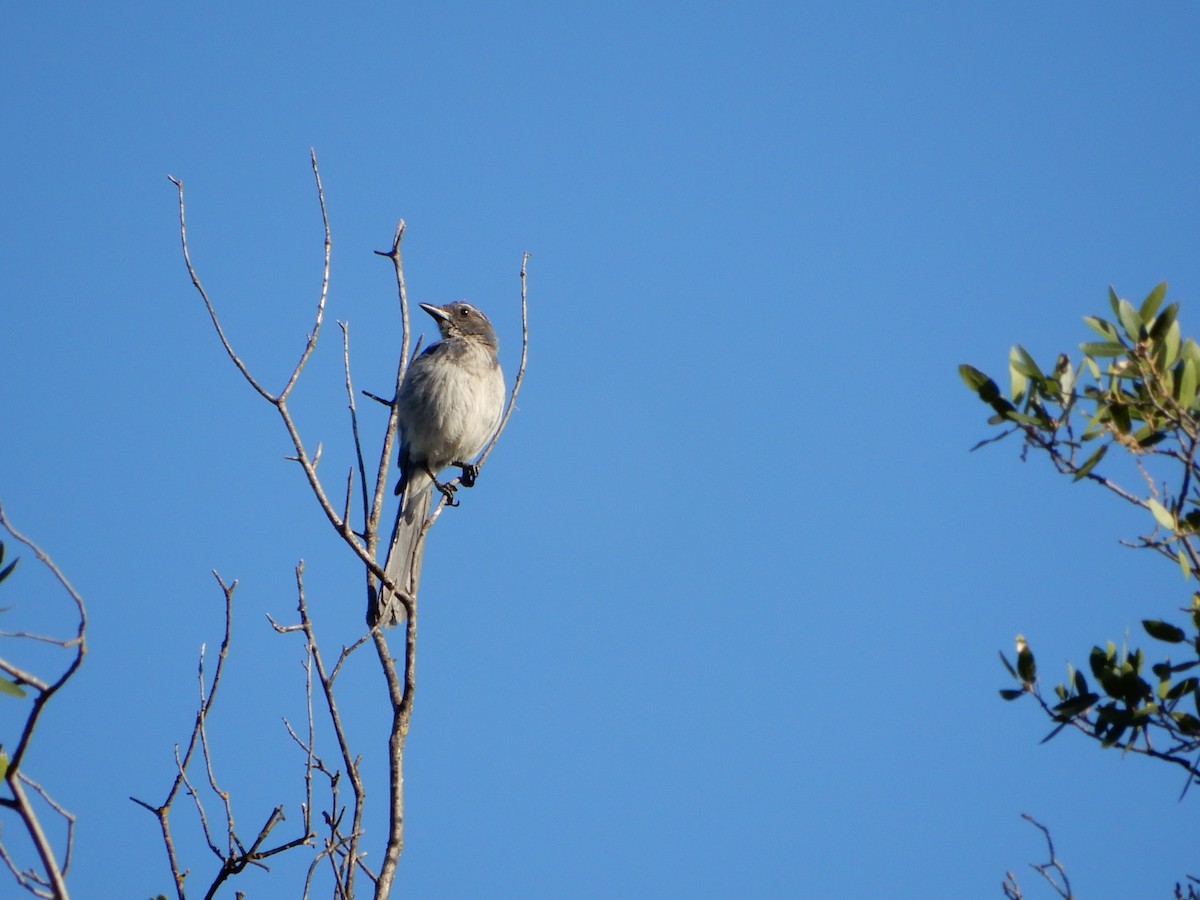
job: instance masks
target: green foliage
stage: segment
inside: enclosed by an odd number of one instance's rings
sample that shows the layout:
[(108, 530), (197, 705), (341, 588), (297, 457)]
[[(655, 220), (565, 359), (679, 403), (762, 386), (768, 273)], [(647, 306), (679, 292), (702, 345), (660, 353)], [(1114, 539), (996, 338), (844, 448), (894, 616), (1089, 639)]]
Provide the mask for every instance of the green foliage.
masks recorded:
[[(964, 383), (992, 410), (988, 422), (1001, 432), (980, 444), (1012, 436), (1022, 439), (1022, 453), (1043, 453), (1061, 474), (1099, 485), (1142, 511), (1141, 534), (1132, 544), (1168, 558), (1189, 579), (1200, 575), (1200, 343), (1182, 336), (1178, 303), (1166, 304), (1166, 283), (1161, 283), (1136, 305), (1109, 290), (1111, 317), (1087, 316), (1083, 322), (1098, 339), (1081, 342), (1079, 363), (1060, 353), (1052, 366), (1039, 365), (1024, 348), (1016, 344), (1008, 355), (1008, 396), (986, 373), (966, 364), (958, 368)], [(1006, 701), (1032, 695), (1055, 724), (1046, 741), (1070, 725), (1106, 747), (1116, 747), (1168, 761), (1187, 769), (1190, 781), (1200, 781), (1200, 675), (1191, 673), (1200, 666), (1200, 594), (1192, 595), (1185, 627), (1156, 617), (1141, 620), (1156, 662), (1149, 663), (1141, 647), (1092, 646), (1085, 671), (1069, 665), (1066, 679), (1055, 686), (1053, 698), (1040, 693), (1033, 654), (1024, 638), (1018, 635), (1015, 664), (1001, 653), (1002, 662), (1017, 686), (1000, 690)]]
[(3, 541), (0, 541), (0, 583), (10, 576), (20, 560), (15, 558), (8, 566), (3, 566), (5, 550)]
[[(1142, 625), (1149, 637), (1166, 644), (1187, 644), (1192, 658), (1174, 665), (1169, 658), (1148, 667), (1153, 680), (1146, 679), (1145, 655), (1141, 649), (1118, 649), (1110, 640), (1105, 647), (1094, 646), (1089, 655), (1089, 669), (1097, 685), (1094, 691), (1084, 673), (1068, 665), (1068, 678), (1053, 689), (1058, 703), (1043, 703), (1057, 725), (1044, 740), (1052, 739), (1067, 725), (1076, 725), (1106, 747), (1113, 746), (1136, 750), (1148, 740), (1152, 728), (1171, 737), (1173, 754), (1190, 750), (1200, 736), (1200, 679), (1194, 676), (1177, 677), (1200, 665), (1200, 630), (1190, 640), (1182, 628), (1157, 620), (1144, 620)], [(1009, 700), (1028, 694), (1037, 695), (1033, 655), (1023, 638), (1018, 638), (1018, 666), (1001, 657), (1007, 670), (1021, 685), (1021, 689), (1003, 689), (1000, 695)], [(1193, 610), (1200, 610), (1200, 592), (1193, 598)], [(1023, 670), (1021, 659), (1028, 659)]]
[(18, 685), (14, 682), (4, 678), (0, 678), (0, 693), (6, 694), (13, 697), (22, 698), (26, 696), (25, 691)]

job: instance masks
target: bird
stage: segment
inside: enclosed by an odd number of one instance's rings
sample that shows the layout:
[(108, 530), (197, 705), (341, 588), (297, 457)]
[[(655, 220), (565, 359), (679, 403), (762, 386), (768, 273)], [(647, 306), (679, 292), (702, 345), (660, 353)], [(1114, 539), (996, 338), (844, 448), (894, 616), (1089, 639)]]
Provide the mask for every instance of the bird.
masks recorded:
[[(400, 479), (394, 492), (401, 497), (384, 572), (396, 590), (415, 601), (423, 562), (424, 529), (435, 487), (453, 504), (454, 484), (438, 482), (437, 473), (450, 465), (461, 468), (460, 484), (471, 488), (479, 471), (472, 461), (483, 450), (500, 425), (506, 389), (498, 357), (498, 340), (487, 316), (468, 302), (458, 301), (439, 306), (422, 302), (419, 307), (435, 320), (442, 338), (425, 349), (409, 366), (396, 397)], [(407, 619), (403, 600), (381, 585), (368, 608), (367, 625), (392, 627)]]

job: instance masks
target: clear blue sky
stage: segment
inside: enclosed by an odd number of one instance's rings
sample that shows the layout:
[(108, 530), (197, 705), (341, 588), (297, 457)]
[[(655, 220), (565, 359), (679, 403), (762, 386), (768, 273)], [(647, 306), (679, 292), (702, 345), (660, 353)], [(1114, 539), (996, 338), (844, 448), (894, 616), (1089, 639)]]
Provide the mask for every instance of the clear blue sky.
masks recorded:
[[(1135, 896), (1151, 864), (1164, 870), (1154, 896), (1200, 864), (1195, 854), (1196, 793), (1178, 803), (1179, 776), (1066, 736), (1038, 747), (1046, 725), (1031, 706), (1002, 704), (996, 651), (1026, 632), (1051, 683), (1067, 660), (1187, 601), (1177, 574), (1116, 545), (1144, 524), (1128, 510), (998, 448), (968, 455), (986, 416), (954, 372), (962, 360), (999, 373), (1013, 341), (1045, 358), (1086, 338), (1079, 317), (1104, 309), (1108, 284), (1136, 299), (1165, 278), (1192, 334), (1200, 332), (1199, 10), (1192, 4), (691, 3), (91, 4), (9, 5), (0, 39), (3, 192), (0, 351), (0, 497), (13, 520), (54, 554), (90, 603), (92, 653), (47, 719), (28, 765), (80, 819), (72, 884), (77, 895), (145, 897), (170, 888), (153, 820), (126, 798), (158, 799), (172, 776), (172, 747), (191, 727), (198, 645), (220, 638), (220, 597), (208, 569), (239, 580), (234, 657), (213, 727), (218, 766), (248, 832), (280, 801), (297, 828), (301, 761), (279, 721), (301, 711), (300, 642), (271, 635), (263, 614), (292, 615), (294, 563), (306, 560), (309, 595), (330, 650), (356, 635), (364, 610), (360, 576), (307, 493), (280, 425), (226, 362), (180, 262), (171, 172), (187, 184), (193, 257), (243, 357), (270, 386), (280, 386), (303, 342), (319, 282), (321, 229), (306, 154), (318, 152), (335, 240), (329, 316), (349, 321), (357, 386), (384, 393), (399, 345), (393, 281), (382, 250), (402, 215), (413, 300), (471, 299), (496, 321), (510, 374), (519, 351), (518, 265), (529, 250), (532, 348), (520, 409), (475, 490), (437, 525), (425, 564), (417, 704), (407, 758), (408, 840), (399, 883), (408, 897), (987, 897), (1044, 851), (1021, 811), (1050, 825), (1081, 896)], [(324, 442), (323, 474), (338, 486), (350, 460), (337, 333), (331, 321), (294, 401), (309, 446)], [(368, 862), (381, 854), (384, 688), (367, 656), (345, 674), (342, 699), (375, 792)], [(0, 591), (6, 624), (48, 628), (56, 609), (29, 561)], [(195, 890), (215, 868), (181, 807), (176, 818)], [(296, 895), (278, 875), (248, 874), (240, 887), (254, 897)], [(382, 418), (368, 408), (364, 427), (375, 442)]]

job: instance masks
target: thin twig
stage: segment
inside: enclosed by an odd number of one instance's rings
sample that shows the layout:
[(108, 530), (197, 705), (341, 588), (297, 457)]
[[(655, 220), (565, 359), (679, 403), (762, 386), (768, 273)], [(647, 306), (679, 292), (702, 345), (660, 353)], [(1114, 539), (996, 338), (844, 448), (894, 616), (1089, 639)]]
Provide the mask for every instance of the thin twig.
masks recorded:
[(283, 403), (294, 387), (306, 363), (315, 348), (322, 324), (328, 291), (331, 259), (331, 233), (320, 174), (314, 149), (310, 148), (310, 160), (316, 186), (324, 232), (324, 258), (321, 284), (313, 327), (309, 334), (305, 347), (290, 377), (276, 400)]
[[(350, 361), (349, 338), (349, 324), (339, 320), (338, 324), (342, 332), (343, 340), (343, 360), (345, 380), (357, 466), (360, 476), (360, 482), (364, 515), (364, 520), (370, 513), (367, 492), (367, 478), (357, 416), (356, 399), (352, 381)], [(348, 489), (346, 518), (349, 519), (349, 487)]]
[(203, 301), (220, 340), (229, 358), (253, 389), (266, 399), (273, 402), (274, 398), (251, 374), (246, 366), (233, 349), (224, 332), (214, 307), (205, 290), (191, 261), (187, 235), (184, 198), (184, 186), (182, 181), (168, 174), (168, 178), (175, 186), (178, 194), (179, 224), (183, 255), (188, 274), (193, 284)]
[(509, 400), (496, 432), (485, 447), (476, 464), (481, 468), (505, 429), (515, 407), (526, 369), (528, 353), (528, 314), (527, 291), (527, 264), (532, 255), (528, 252), (524, 252), (519, 275), (522, 322), (522, 346), (519, 366)]
[[(410, 339), (410, 325), (408, 301), (401, 250), (401, 244), (406, 228), (404, 220), (399, 219), (390, 251), (374, 251), (378, 255), (385, 256), (393, 262), (401, 320), (401, 346), (391, 401), (382, 401), (390, 408), (384, 431), (379, 460), (375, 477), (375, 489), (367, 515), (365, 528), (368, 550), (374, 554), (378, 548), (378, 531), (386, 495), (389, 468), (396, 438), (398, 411), (395, 401), (407, 370)], [(384, 580), (381, 573), (373, 572), (380, 582)], [(374, 586), (368, 574), (368, 590)]]
[[(204, 659), (204, 649), (202, 645), (198, 667), (197, 676), (201, 714), (198, 718), (201, 752), (208, 781), (212, 791), (222, 800), (226, 814), (226, 827), (228, 843), (228, 853), (231, 857), (239, 848), (235, 846), (236, 831), (230, 794), (218, 785), (212, 760), (212, 754), (207, 734), (207, 722), (203, 663)], [(227, 643), (221, 648), (227, 651)]]
[[(295, 570), (300, 621), (307, 643), (307, 651), (311, 656), (313, 668), (322, 691), (336, 739), (351, 785), (354, 799), (350, 839), (347, 852), (351, 858), (356, 857), (362, 819), (365, 790), (359, 771), (358, 758), (352, 753), (333, 690), (333, 678), (327, 671), (318, 645), (312, 620), (306, 601), (303, 582), (304, 565), (302, 560)], [(347, 896), (353, 896), (354, 867), (352, 861), (338, 881), (345, 889)]]
[[(1035, 820), (1028, 813), (1023, 813), (1022, 818), (1029, 822), (1042, 832), (1046, 841), (1050, 860), (1045, 864), (1031, 864), (1031, 867), (1045, 878), (1063, 900), (1073, 900), (1074, 896), (1064, 865), (1057, 858), (1052, 838), (1048, 828)], [(1061, 881), (1060, 885), (1054, 878), (1052, 871), (1057, 873)]]

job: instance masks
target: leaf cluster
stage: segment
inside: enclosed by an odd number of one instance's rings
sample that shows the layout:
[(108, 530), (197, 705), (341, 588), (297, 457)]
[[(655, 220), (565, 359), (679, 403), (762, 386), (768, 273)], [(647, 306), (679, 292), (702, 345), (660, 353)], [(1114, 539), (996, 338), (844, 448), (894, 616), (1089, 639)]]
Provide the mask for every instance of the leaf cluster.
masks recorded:
[[(1143, 521), (1142, 534), (1126, 545), (1151, 550), (1178, 565), (1185, 578), (1200, 578), (1200, 468), (1196, 460), (1200, 437), (1200, 344), (1181, 333), (1178, 303), (1166, 304), (1166, 282), (1157, 285), (1137, 306), (1109, 290), (1111, 317), (1085, 316), (1083, 321), (1095, 337), (1080, 344), (1078, 363), (1062, 352), (1051, 366), (1039, 365), (1020, 344), (1009, 351), (1007, 393), (994, 379), (969, 364), (958, 367), (963, 381), (991, 411), (988, 423), (1000, 431), (977, 446), (1010, 437), (1021, 439), (1023, 456), (1043, 454), (1060, 474), (1098, 485), (1149, 514)], [(1023, 637), (1018, 637), (1015, 662), (1000, 654), (1004, 665), (1018, 686), (1000, 691), (1006, 700), (1033, 695), (1055, 724), (1046, 741), (1071, 725), (1102, 745), (1162, 758), (1187, 768), (1189, 782), (1200, 777), (1200, 681), (1193, 672), (1200, 663), (1200, 592), (1196, 592), (1184, 612), (1188, 616), (1187, 629), (1155, 617), (1142, 620), (1142, 628), (1154, 642), (1186, 651), (1178, 662), (1166, 655), (1151, 663), (1141, 648), (1118, 647), (1111, 641), (1091, 647), (1086, 668), (1068, 667), (1068, 676), (1048, 698), (1039, 691), (1034, 656)]]
[(1197, 775), (1187, 757), (1200, 749), (1200, 679), (1189, 673), (1200, 665), (1200, 591), (1193, 595), (1190, 617), (1191, 635), (1178, 626), (1162, 620), (1142, 620), (1142, 627), (1153, 640), (1185, 649), (1187, 659), (1175, 663), (1168, 657), (1147, 667), (1145, 654), (1141, 648), (1118, 647), (1110, 640), (1105, 647), (1093, 646), (1087, 660), (1093, 683), (1084, 672), (1068, 664), (1067, 679), (1053, 687), (1057, 703), (1043, 697), (1037, 685), (1035, 659), (1024, 637), (1018, 637), (1015, 665), (1001, 652), (1001, 662), (1020, 687), (1000, 690), (1001, 697), (1010, 701), (1029, 694), (1037, 698), (1057, 726), (1042, 740), (1048, 741), (1068, 726), (1074, 726), (1106, 747), (1113, 747), (1168, 759), (1187, 766), (1193, 778)]
[[(1090, 480), (1151, 513), (1154, 532), (1141, 543), (1175, 559), (1186, 575), (1200, 576), (1200, 557), (1192, 543), (1200, 531), (1200, 473), (1195, 461), (1200, 429), (1200, 343), (1181, 336), (1177, 302), (1164, 306), (1166, 282), (1152, 290), (1138, 307), (1109, 290), (1114, 321), (1095, 316), (1084, 317), (1085, 324), (1104, 340), (1082, 342), (1080, 362), (1076, 365), (1066, 353), (1059, 354), (1053, 366), (1041, 367), (1020, 344), (1009, 351), (1009, 391), (1006, 396), (994, 379), (966, 363), (958, 368), (963, 381), (994, 412), (987, 422), (1003, 429), (977, 446), (1014, 435), (1023, 439), (1022, 453), (1044, 452), (1058, 471), (1077, 481)], [(1115, 447), (1126, 454), (1141, 475), (1141, 483), (1123, 484), (1101, 466)], [(1165, 474), (1152, 468), (1152, 463), (1167, 466)]]

